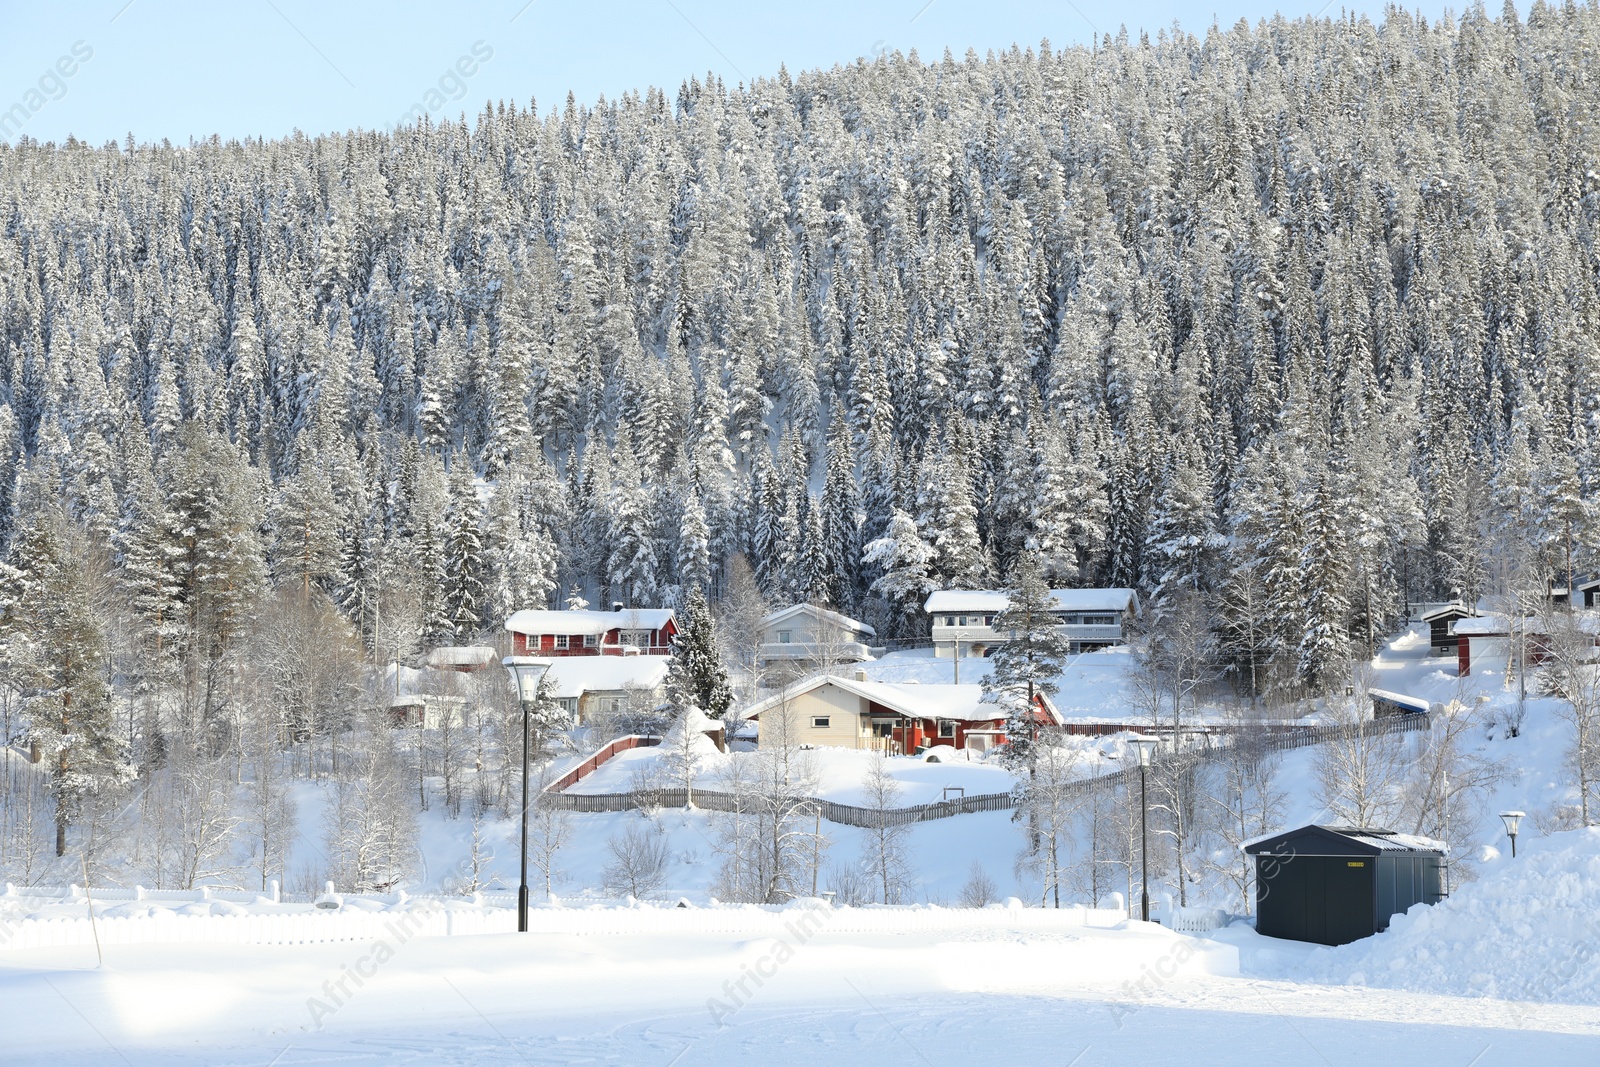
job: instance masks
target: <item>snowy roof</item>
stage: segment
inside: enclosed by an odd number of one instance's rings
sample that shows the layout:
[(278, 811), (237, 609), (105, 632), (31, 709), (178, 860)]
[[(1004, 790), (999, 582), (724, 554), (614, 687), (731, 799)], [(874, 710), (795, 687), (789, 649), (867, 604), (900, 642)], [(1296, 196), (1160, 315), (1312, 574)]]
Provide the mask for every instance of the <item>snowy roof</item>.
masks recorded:
[(1420, 615), (1420, 621), (1429, 622), (1443, 618), (1472, 616), (1476, 614), (1476, 610), (1460, 602), (1453, 602), (1435, 608)]
[[(1132, 607), (1137, 611), (1137, 598), (1134, 590), (1126, 588), (1087, 588), (1083, 589), (1051, 589), (1057, 611), (1097, 611), (1122, 612)], [(957, 611), (982, 613), (1003, 611), (1009, 603), (1008, 593), (1002, 590), (972, 590), (950, 589), (930, 593), (924, 608), (929, 613)]]
[(620, 691), (630, 688), (655, 688), (665, 680), (671, 656), (564, 656), (554, 659), (546, 675), (548, 691), (555, 698), (578, 698), (589, 692), (604, 691)]
[(672, 609), (626, 608), (607, 612), (592, 610), (562, 611), (536, 610), (526, 609), (515, 612), (506, 620), (505, 627), (510, 632), (538, 635), (601, 635), (614, 628), (659, 630), (675, 617)]
[(1382, 852), (1449, 852), (1448, 845), (1444, 842), (1422, 836), (1399, 833), (1385, 829), (1341, 826), (1314, 825), (1253, 838), (1240, 843), (1240, 850), (1253, 854), (1281, 852), (1293, 855), (1319, 855), (1324, 853), (1307, 851), (1305, 843), (1308, 839), (1318, 839), (1338, 850), (1331, 854), (1376, 854)]
[[(1452, 629), (1457, 636), (1493, 636), (1509, 634), (1512, 625), (1508, 616), (1501, 614), (1491, 614), (1486, 616), (1459, 619)], [(1536, 620), (1526, 619), (1524, 625), (1535, 624)]]
[(803, 614), (809, 615), (818, 620), (852, 632), (859, 633), (869, 637), (875, 636), (874, 628), (866, 624), (829, 609), (810, 604), (798, 604), (772, 613), (761, 619), (759, 625), (763, 628), (774, 626)]
[[(752, 705), (745, 712), (746, 717), (755, 717), (801, 695), (826, 685), (833, 686), (912, 718), (946, 719), (973, 722), (984, 722), (1004, 719), (1007, 713), (999, 705), (983, 700), (983, 686), (978, 684), (932, 684), (911, 682), (895, 683), (856, 680), (824, 674)], [(1051, 718), (1058, 724), (1063, 720), (1048, 698), (1040, 696)]]
[(496, 650), (489, 646), (441, 646), (432, 649), (428, 654), (426, 663), (430, 667), (480, 667), (489, 665), (499, 658)]
[[(1530, 616), (1514, 621), (1506, 614), (1492, 614), (1485, 616), (1458, 620), (1454, 626), (1454, 633), (1459, 636), (1509, 636), (1514, 625), (1526, 634), (1548, 634), (1551, 628), (1546, 621), (1538, 617)], [(1592, 611), (1577, 611), (1570, 616), (1579, 632), (1590, 634), (1600, 634), (1600, 614)]]
[(1367, 692), (1370, 698), (1387, 702), (1398, 706), (1416, 709), (1427, 713), (1430, 709), (1430, 703), (1424, 699), (1375, 688), (1369, 688)]

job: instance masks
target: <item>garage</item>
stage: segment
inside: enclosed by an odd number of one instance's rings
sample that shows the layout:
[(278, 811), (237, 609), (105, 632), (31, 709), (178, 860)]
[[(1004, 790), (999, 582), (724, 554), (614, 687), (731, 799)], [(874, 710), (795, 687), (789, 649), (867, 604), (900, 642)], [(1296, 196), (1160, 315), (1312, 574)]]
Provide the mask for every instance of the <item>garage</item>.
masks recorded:
[(1257, 931), (1263, 935), (1327, 945), (1345, 944), (1387, 929), (1392, 916), (1418, 903), (1432, 904), (1443, 898), (1447, 848), (1443, 842), (1381, 829), (1311, 825), (1246, 844), (1244, 850), (1256, 860)]

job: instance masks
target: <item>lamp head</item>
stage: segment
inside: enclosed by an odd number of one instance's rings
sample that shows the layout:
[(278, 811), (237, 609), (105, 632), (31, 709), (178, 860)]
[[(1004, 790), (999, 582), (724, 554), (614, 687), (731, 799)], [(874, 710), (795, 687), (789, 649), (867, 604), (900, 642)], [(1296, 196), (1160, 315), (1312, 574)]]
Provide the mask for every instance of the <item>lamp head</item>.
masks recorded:
[(1504, 811), (1499, 814), (1504, 824), (1507, 835), (1513, 838), (1517, 836), (1520, 820), (1525, 816), (1525, 812), (1519, 811)]
[(1151, 755), (1159, 742), (1158, 738), (1148, 735), (1134, 735), (1129, 738), (1129, 743), (1134, 746), (1138, 756), (1139, 765), (1146, 768), (1150, 765)]
[(540, 681), (552, 665), (550, 660), (541, 658), (524, 656), (508, 656), (501, 661), (508, 671), (516, 688), (519, 700), (525, 702), (530, 702), (536, 699)]

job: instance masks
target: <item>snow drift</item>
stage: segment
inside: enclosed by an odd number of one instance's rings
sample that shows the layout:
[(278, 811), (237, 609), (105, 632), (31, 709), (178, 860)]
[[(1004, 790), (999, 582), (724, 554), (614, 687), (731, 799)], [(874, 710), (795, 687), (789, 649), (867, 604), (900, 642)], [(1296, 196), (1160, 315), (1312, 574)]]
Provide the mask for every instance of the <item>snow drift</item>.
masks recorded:
[(1481, 880), (1460, 887), (1447, 899), (1431, 907), (1419, 905), (1394, 918), (1388, 932), (1346, 946), (1318, 951), (1307, 960), (1313, 976), (1323, 981), (1515, 1000), (1600, 1005), (1600, 826), (1528, 841), (1528, 848), (1514, 860), (1504, 855), (1486, 871)]

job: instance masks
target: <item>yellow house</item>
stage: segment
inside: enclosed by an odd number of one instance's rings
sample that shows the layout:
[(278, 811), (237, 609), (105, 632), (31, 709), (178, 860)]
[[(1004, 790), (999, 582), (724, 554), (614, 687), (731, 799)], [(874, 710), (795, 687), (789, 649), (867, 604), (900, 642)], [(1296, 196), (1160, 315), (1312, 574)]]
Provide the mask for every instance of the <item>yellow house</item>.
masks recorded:
[[(745, 716), (759, 723), (759, 744), (843, 747), (909, 754), (939, 745), (985, 751), (999, 743), (1004, 734), (1005, 710), (983, 699), (983, 686), (975, 684), (886, 683), (824, 674), (752, 705)], [(1051, 702), (1041, 694), (1036, 700), (1035, 714), (1041, 725), (1062, 725), (1061, 717)]]

